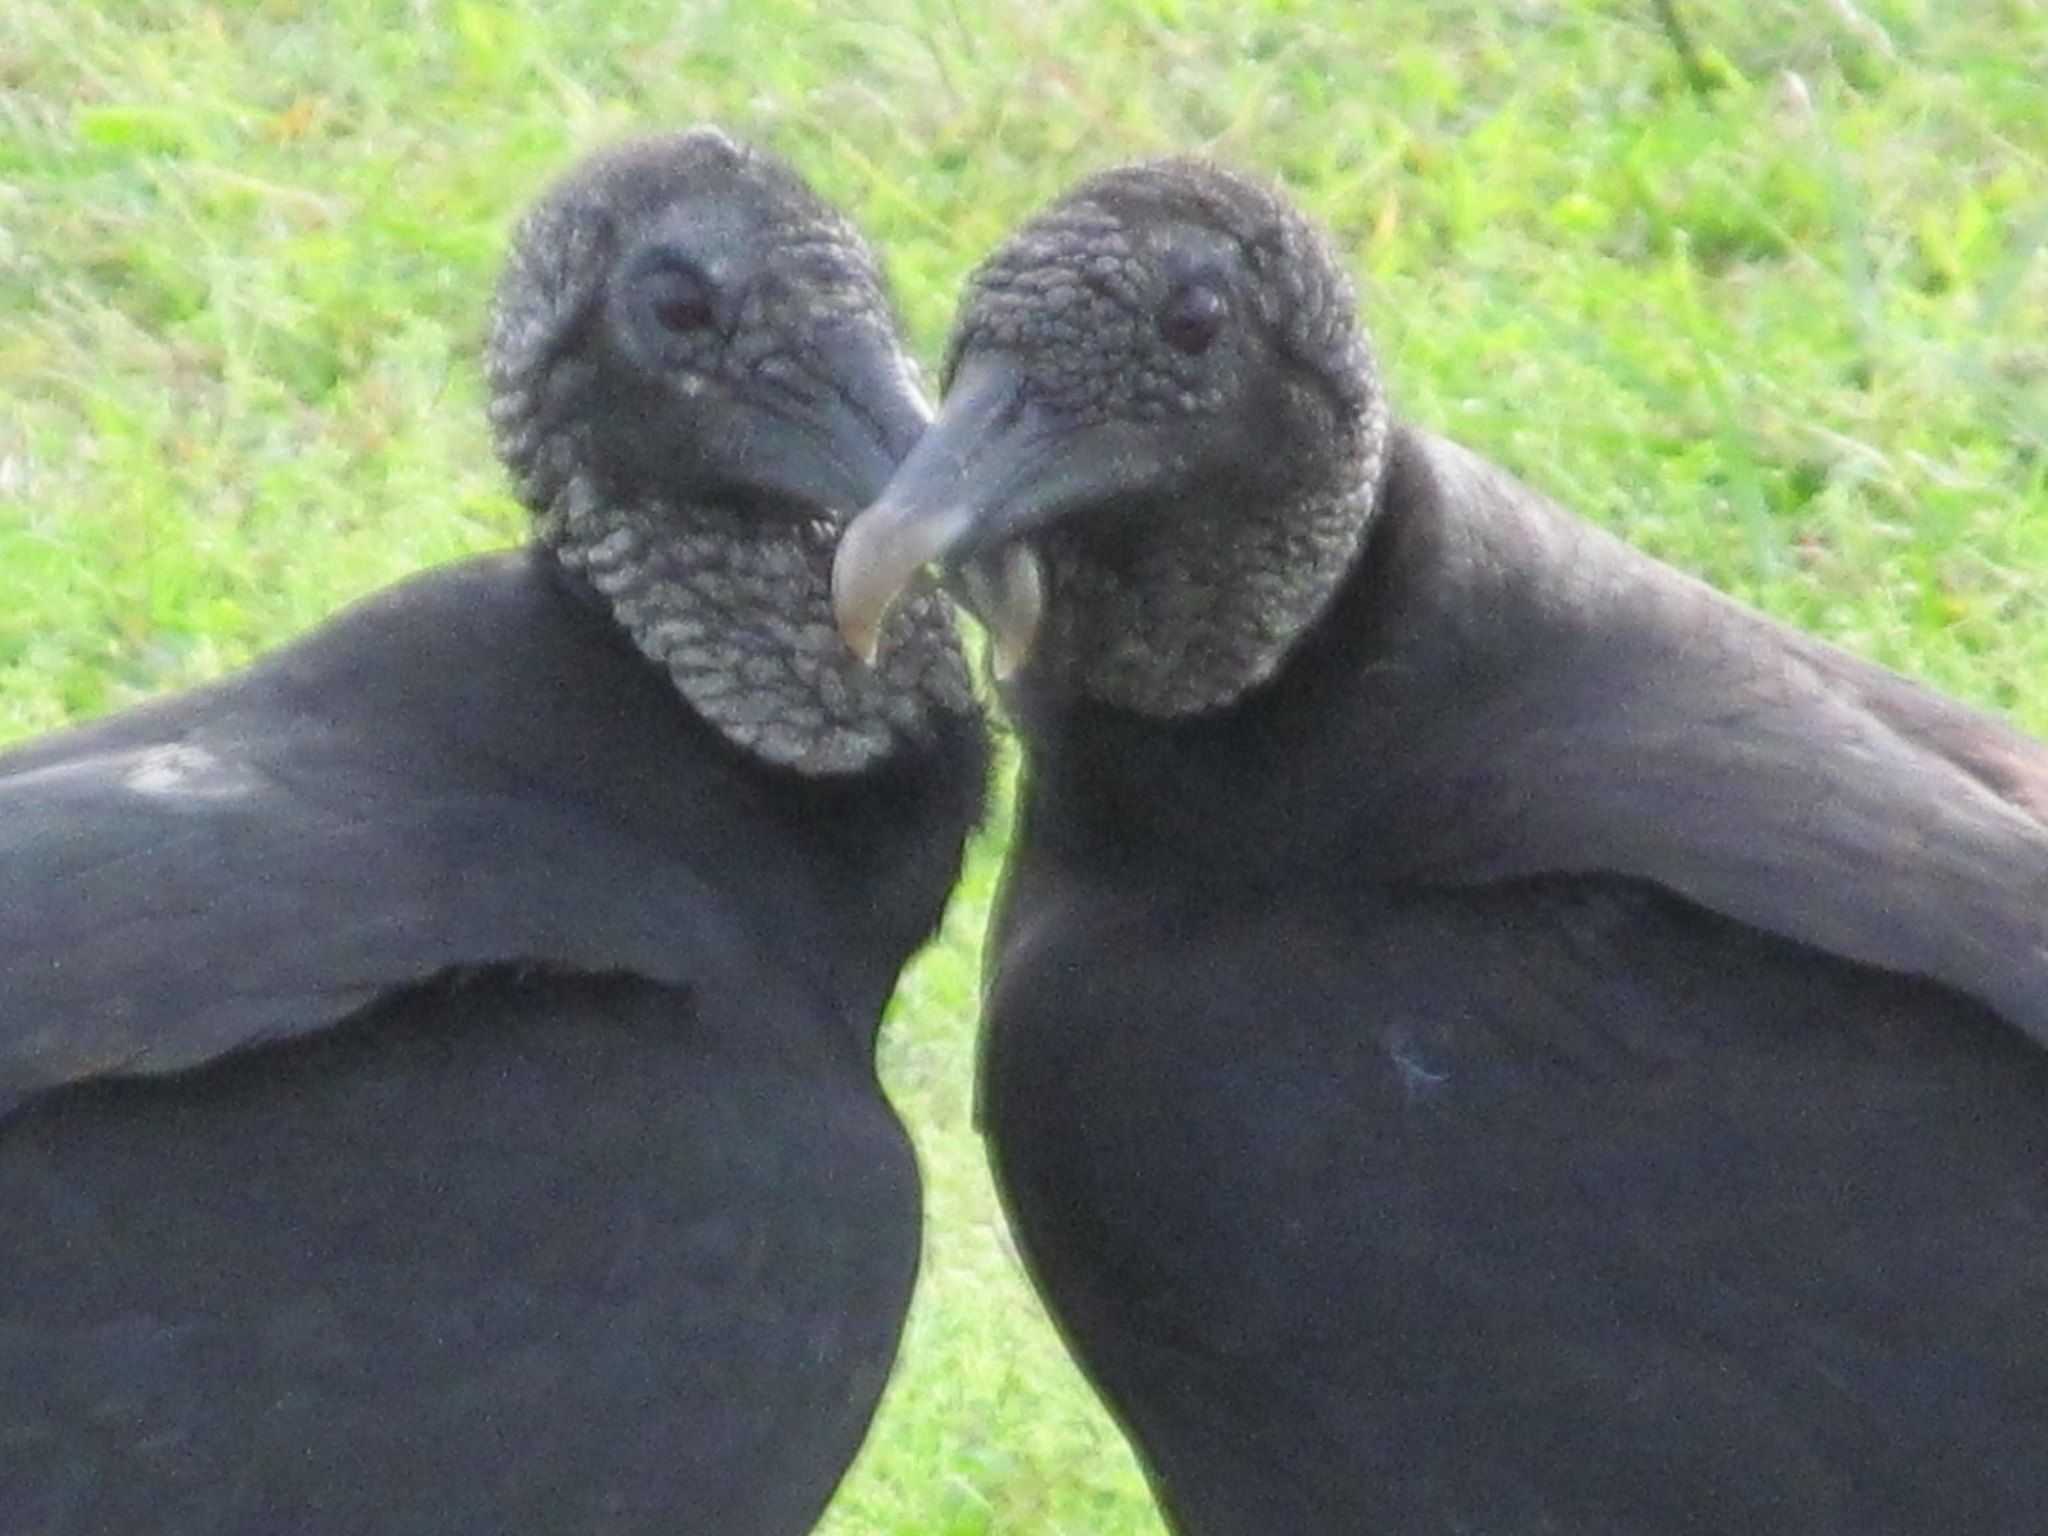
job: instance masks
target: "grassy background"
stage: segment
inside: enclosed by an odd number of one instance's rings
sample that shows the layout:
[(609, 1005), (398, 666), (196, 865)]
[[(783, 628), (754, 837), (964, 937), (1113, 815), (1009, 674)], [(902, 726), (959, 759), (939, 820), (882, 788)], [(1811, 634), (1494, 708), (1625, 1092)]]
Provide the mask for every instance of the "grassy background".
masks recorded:
[[(543, 180), (585, 147), (640, 127), (715, 118), (785, 149), (886, 246), (919, 349), (934, 354), (961, 274), (1013, 221), (1087, 168), (1133, 155), (1200, 146), (1285, 178), (1352, 251), (1399, 403), (1659, 554), (1849, 646), (2048, 731), (2048, 58), (2048, 6), (2037, 0), (1684, 0), (1708, 89), (1692, 89), (1647, 0), (1226, 0), (877, 0), (813, 9), (812, 0), (354, 0), (8, 0), (0, 9), (0, 741), (220, 672), (410, 568), (518, 538), (522, 520), (490, 462), (475, 367), (482, 309), (508, 222)], [(910, 974), (885, 1044), (888, 1081), (925, 1150), (931, 1219), (926, 1287), (877, 1435), (831, 1517), (834, 1536), (997, 1531), (1107, 1536), (1157, 1529), (1127, 1457), (1053, 1343), (1006, 1251), (968, 1121), (974, 954), (995, 839), (972, 868), (943, 943)]]

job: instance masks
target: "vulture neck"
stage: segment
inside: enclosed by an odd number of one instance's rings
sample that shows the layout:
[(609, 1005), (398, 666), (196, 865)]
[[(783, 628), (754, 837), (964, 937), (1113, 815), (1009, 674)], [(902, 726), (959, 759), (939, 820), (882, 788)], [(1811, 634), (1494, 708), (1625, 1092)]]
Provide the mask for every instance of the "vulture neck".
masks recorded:
[(1362, 556), (1381, 496), (1387, 455), (1388, 426), (1382, 416), (1368, 422), (1359, 450), (1345, 459), (1350, 471), (1323, 490), (1303, 492), (1281, 502), (1248, 505), (1216, 498), (1204, 506), (1158, 515), (1117, 541), (1049, 540), (1044, 552), (1049, 593), (1044, 637), (1030, 667), (1036, 678), (1063, 692), (1157, 721), (1176, 721), (1229, 708), (1271, 681), (1331, 607)]
[(823, 520), (773, 520), (725, 507), (621, 506), (604, 501), (585, 476), (569, 476), (540, 521), (540, 537), (564, 565), (588, 581), (638, 648), (666, 671), (686, 703), (734, 745), (767, 764), (810, 776), (843, 776), (874, 768), (902, 748), (934, 739), (946, 718), (970, 715), (974, 708), (965, 662), (941, 600), (927, 593), (903, 606), (872, 669), (850, 654), (833, 621), (829, 581), (836, 532)]
[(1112, 882), (1135, 870), (1193, 892), (1221, 878), (1237, 896), (1267, 880), (1283, 888), (1317, 877), (1340, 846), (1361, 872), (1400, 857), (1401, 847), (1350, 843), (1357, 826), (1410, 828), (1420, 818), (1456, 815), (1436, 779), (1445, 698), (1498, 671), (1485, 640), (1448, 616), (1487, 609), (1514, 598), (1494, 581), (1496, 551), (1469, 548), (1464, 530), (1443, 519), (1410, 433), (1394, 438), (1355, 552), (1312, 619), (1288, 636), (1266, 682), (1220, 707), (1164, 719), (1094, 698), (1033, 667), (1005, 694), (1027, 746), (1019, 844), (1066, 870), (1089, 869)]

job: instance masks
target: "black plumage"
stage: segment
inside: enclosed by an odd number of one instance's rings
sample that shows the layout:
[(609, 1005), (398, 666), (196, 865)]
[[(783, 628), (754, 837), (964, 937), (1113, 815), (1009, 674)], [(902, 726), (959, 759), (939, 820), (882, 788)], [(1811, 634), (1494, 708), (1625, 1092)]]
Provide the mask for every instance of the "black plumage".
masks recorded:
[(1321, 1532), (1996, 1536), (2040, 1526), (2048, 1484), (2048, 750), (1997, 721), (1751, 612), (1579, 521), (1460, 447), (1391, 421), (1341, 268), (1321, 236), (1277, 195), (1195, 162), (1108, 172), (1031, 222), (982, 267), (962, 308), (946, 404), (881, 501), (847, 532), (836, 573), (843, 626), (858, 645), (916, 564), (947, 564), (1015, 651), (1041, 632), (1008, 697), (1027, 746), (1018, 826), (993, 936), (981, 1084), (991, 1156), (1032, 1273), (1081, 1361), (1133, 1437), (1175, 1528), (1201, 1536)]
[(873, 1037), (900, 965), (934, 930), (979, 806), (985, 750), (947, 619), (934, 602), (908, 617), (879, 673), (847, 658), (830, 623), (829, 558), (838, 523), (878, 488), (926, 419), (870, 249), (779, 162), (703, 129), (613, 149), (570, 174), (526, 220), (500, 292), (489, 352), (500, 444), (540, 522), (533, 548), (441, 568), (380, 594), (234, 677), (19, 747), (0, 762), (0, 1529), (10, 1533), (799, 1533), (813, 1523), (858, 1445), (892, 1360), (919, 1251), (916, 1167), (873, 1075)]

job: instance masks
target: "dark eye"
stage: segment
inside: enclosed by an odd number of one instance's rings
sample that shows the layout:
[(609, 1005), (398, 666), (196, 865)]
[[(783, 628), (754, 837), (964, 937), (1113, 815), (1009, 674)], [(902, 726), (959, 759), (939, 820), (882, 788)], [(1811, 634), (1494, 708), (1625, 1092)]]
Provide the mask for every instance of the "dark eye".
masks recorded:
[(1195, 284), (1180, 289), (1169, 298), (1156, 317), (1159, 334), (1170, 346), (1191, 357), (1205, 352), (1218, 337), (1229, 314), (1228, 304), (1223, 295), (1210, 286)]
[(646, 274), (643, 290), (650, 314), (662, 328), (674, 334), (686, 335), (708, 328), (715, 319), (714, 295), (709, 283), (700, 272), (686, 266), (664, 266)]

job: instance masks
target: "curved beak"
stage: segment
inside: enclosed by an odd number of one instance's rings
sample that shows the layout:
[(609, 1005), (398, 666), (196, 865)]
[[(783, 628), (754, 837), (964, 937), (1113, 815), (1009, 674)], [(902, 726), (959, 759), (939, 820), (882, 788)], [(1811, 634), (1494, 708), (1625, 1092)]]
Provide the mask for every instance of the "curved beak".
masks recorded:
[(1075, 427), (1057, 423), (1025, 397), (1021, 370), (1002, 356), (985, 356), (964, 364), (937, 417), (876, 501), (844, 533), (835, 558), (832, 596), (841, 633), (855, 653), (872, 662), (889, 610), (921, 570), (936, 563), (957, 573), (960, 596), (993, 633), (999, 673), (1016, 669), (1027, 656), (1043, 609), (1042, 579), (1036, 557), (1022, 540), (1074, 509), (1115, 494), (1145, 475), (1149, 462), (1129, 429), (1110, 424)]
[(914, 368), (891, 340), (864, 332), (825, 343), (829, 387), (777, 406), (764, 427), (759, 416), (740, 442), (728, 444), (730, 471), (749, 484), (792, 501), (849, 517), (878, 497), (931, 420), (931, 408), (918, 383)]

